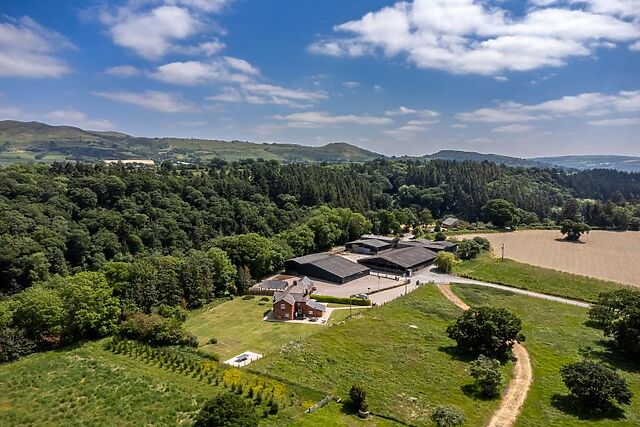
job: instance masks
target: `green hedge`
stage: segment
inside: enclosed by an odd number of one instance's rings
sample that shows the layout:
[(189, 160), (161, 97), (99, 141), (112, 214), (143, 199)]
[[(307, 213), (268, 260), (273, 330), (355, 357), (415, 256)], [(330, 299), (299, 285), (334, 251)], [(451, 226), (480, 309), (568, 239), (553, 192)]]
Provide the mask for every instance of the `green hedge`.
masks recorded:
[(355, 298), (350, 299), (348, 298), (320, 295), (312, 295), (312, 298), (319, 302), (333, 303), (340, 304), (349, 304), (351, 300), (351, 305), (362, 306), (370, 306), (371, 302), (370, 300)]

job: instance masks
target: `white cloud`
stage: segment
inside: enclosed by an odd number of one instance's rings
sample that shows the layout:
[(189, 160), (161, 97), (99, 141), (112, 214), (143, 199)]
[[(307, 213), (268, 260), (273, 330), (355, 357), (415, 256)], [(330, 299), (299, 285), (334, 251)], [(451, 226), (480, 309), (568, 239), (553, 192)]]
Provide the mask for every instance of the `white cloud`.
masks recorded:
[(360, 86), (360, 83), (355, 81), (345, 81), (347, 82), (342, 82), (342, 85), (350, 89), (354, 89)]
[(492, 132), (497, 133), (522, 133), (531, 131), (536, 127), (528, 125), (513, 124), (511, 125), (507, 125), (499, 127), (493, 129)]
[(123, 77), (132, 77), (140, 75), (141, 71), (137, 68), (133, 66), (129, 65), (123, 65), (119, 66), (116, 66), (105, 69), (103, 73), (109, 75)]
[(640, 39), (640, 25), (631, 19), (633, 8), (628, 6), (638, 0), (616, 0), (621, 5), (610, 7), (603, 1), (592, 1), (589, 5), (567, 4), (548, 7), (551, 3), (546, 1), (538, 2), (539, 7), (528, 10), (521, 18), (515, 18), (509, 11), (487, 1), (463, 0), (415, 0), (411, 2), (403, 1), (368, 14), (359, 19), (333, 27), (337, 36), (318, 40), (309, 46), (309, 52), (333, 56), (360, 56), (380, 53), (387, 57), (402, 56), (419, 68), (433, 68), (459, 74), (499, 75), (506, 71), (525, 71), (545, 67), (561, 67), (572, 57), (590, 55), (598, 48), (609, 47), (615, 42), (632, 42)]
[(182, 113), (195, 111), (195, 107), (191, 104), (183, 100), (178, 96), (171, 93), (150, 90), (143, 92), (93, 92), (94, 95), (114, 101), (140, 106), (146, 109), (166, 113)]
[(591, 125), (596, 126), (640, 126), (640, 118), (617, 118), (613, 119), (606, 119), (591, 121), (587, 122)]
[(18, 120), (23, 118), (24, 114), (19, 108), (11, 106), (0, 106), (0, 118), (3, 120)]
[(344, 115), (336, 115), (322, 111), (312, 111), (310, 112), (296, 113), (283, 116), (279, 115), (273, 117), (279, 120), (287, 122), (286, 127), (301, 128), (316, 128), (336, 125), (341, 124), (370, 125), (382, 125), (394, 123), (387, 117), (380, 117), (365, 115), (356, 115), (352, 114)]
[(295, 108), (301, 108), (308, 107), (312, 104), (329, 97), (323, 92), (318, 92), (292, 89), (286, 88), (276, 85), (252, 82), (242, 84), (237, 87), (224, 87), (219, 94), (213, 96), (207, 97), (208, 100), (225, 102), (240, 103), (246, 103), (258, 105), (268, 104), (277, 105), (283, 105)]
[(168, 83), (182, 85), (199, 85), (214, 82), (234, 82), (238, 83), (250, 81), (250, 77), (243, 73), (237, 72), (237, 67), (232, 67), (224, 60), (216, 59), (209, 62), (191, 61), (169, 63), (158, 67), (156, 71), (151, 74), (153, 78)]
[(69, 110), (56, 110), (48, 112), (44, 117), (52, 124), (75, 126), (78, 127), (93, 130), (106, 130), (113, 129), (114, 125), (111, 121), (104, 119), (90, 119), (85, 113), (71, 109)]
[(224, 58), (228, 66), (242, 73), (250, 75), (260, 75), (260, 70), (252, 65), (247, 61), (242, 59), (226, 56)]
[(511, 102), (500, 103), (497, 108), (483, 108), (468, 112), (463, 112), (456, 115), (456, 119), (468, 122), (484, 122), (488, 123), (509, 122), (516, 123), (551, 119), (572, 116), (578, 117), (583, 116), (602, 116), (607, 114), (640, 111), (640, 91), (621, 91), (616, 94), (610, 95), (599, 93), (586, 93), (573, 96), (567, 96), (537, 104), (527, 105)]
[(384, 89), (381, 85), (375, 84), (373, 86), (374, 92), (378, 92), (378, 93), (383, 91)]
[(192, 8), (201, 10), (205, 12), (215, 13), (219, 13), (227, 6), (235, 0), (166, 0), (167, 4), (172, 4), (191, 7)]
[(640, 41), (638, 41), (629, 46), (629, 49), (632, 51), (636, 51), (640, 52)]
[(450, 126), (453, 128), (462, 129), (467, 128), (468, 125), (459, 123), (455, 123)]
[(387, 110), (384, 114), (392, 117), (396, 116), (409, 115), (414, 115), (419, 116), (425, 118), (434, 118), (440, 116), (439, 112), (432, 110), (424, 109), (420, 110), (409, 108), (404, 106), (400, 106), (399, 108), (392, 110)]
[(63, 60), (54, 56), (54, 52), (63, 49), (72, 49), (76, 48), (65, 37), (40, 25), (27, 16), (19, 19), (7, 18), (6, 22), (0, 23), (0, 76), (12, 76), (32, 78), (57, 78), (69, 73), (71, 69)]

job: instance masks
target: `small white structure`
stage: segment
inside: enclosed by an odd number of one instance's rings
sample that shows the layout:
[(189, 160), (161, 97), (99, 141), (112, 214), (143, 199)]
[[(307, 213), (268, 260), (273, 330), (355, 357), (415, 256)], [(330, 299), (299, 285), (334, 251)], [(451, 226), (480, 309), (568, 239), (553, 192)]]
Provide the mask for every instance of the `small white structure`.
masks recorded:
[(262, 358), (264, 355), (248, 351), (247, 351), (224, 362), (226, 364), (236, 367), (241, 367), (246, 366), (253, 362)]

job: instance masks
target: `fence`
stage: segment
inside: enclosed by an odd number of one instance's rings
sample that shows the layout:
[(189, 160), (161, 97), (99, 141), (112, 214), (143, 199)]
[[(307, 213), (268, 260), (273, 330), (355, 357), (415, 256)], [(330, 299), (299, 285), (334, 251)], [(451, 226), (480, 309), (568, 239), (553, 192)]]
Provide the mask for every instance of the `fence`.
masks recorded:
[(308, 409), (307, 409), (306, 413), (312, 413), (325, 406), (332, 400), (335, 398), (331, 395), (327, 395), (327, 396), (318, 402)]

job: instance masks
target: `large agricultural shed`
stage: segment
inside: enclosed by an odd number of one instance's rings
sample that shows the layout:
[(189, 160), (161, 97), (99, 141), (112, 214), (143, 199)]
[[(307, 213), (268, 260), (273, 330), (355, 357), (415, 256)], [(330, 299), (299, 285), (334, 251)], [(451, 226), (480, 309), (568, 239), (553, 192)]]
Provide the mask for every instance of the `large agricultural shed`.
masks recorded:
[(334, 283), (343, 284), (365, 276), (370, 274), (370, 269), (364, 266), (348, 260), (339, 256), (322, 253), (295, 258), (285, 261), (285, 269), (288, 274), (293, 274), (301, 276), (306, 276)]
[(433, 241), (425, 239), (413, 239), (415, 240), (403, 241), (399, 242), (398, 245), (399, 248), (412, 247), (421, 247), (429, 250), (435, 252), (445, 251), (452, 252), (457, 252), (457, 244), (453, 242), (447, 241)]
[(372, 269), (391, 272), (402, 275), (409, 274), (426, 267), (434, 262), (436, 257), (436, 253), (422, 247), (406, 247), (404, 248), (388, 251), (358, 260), (359, 263)]

